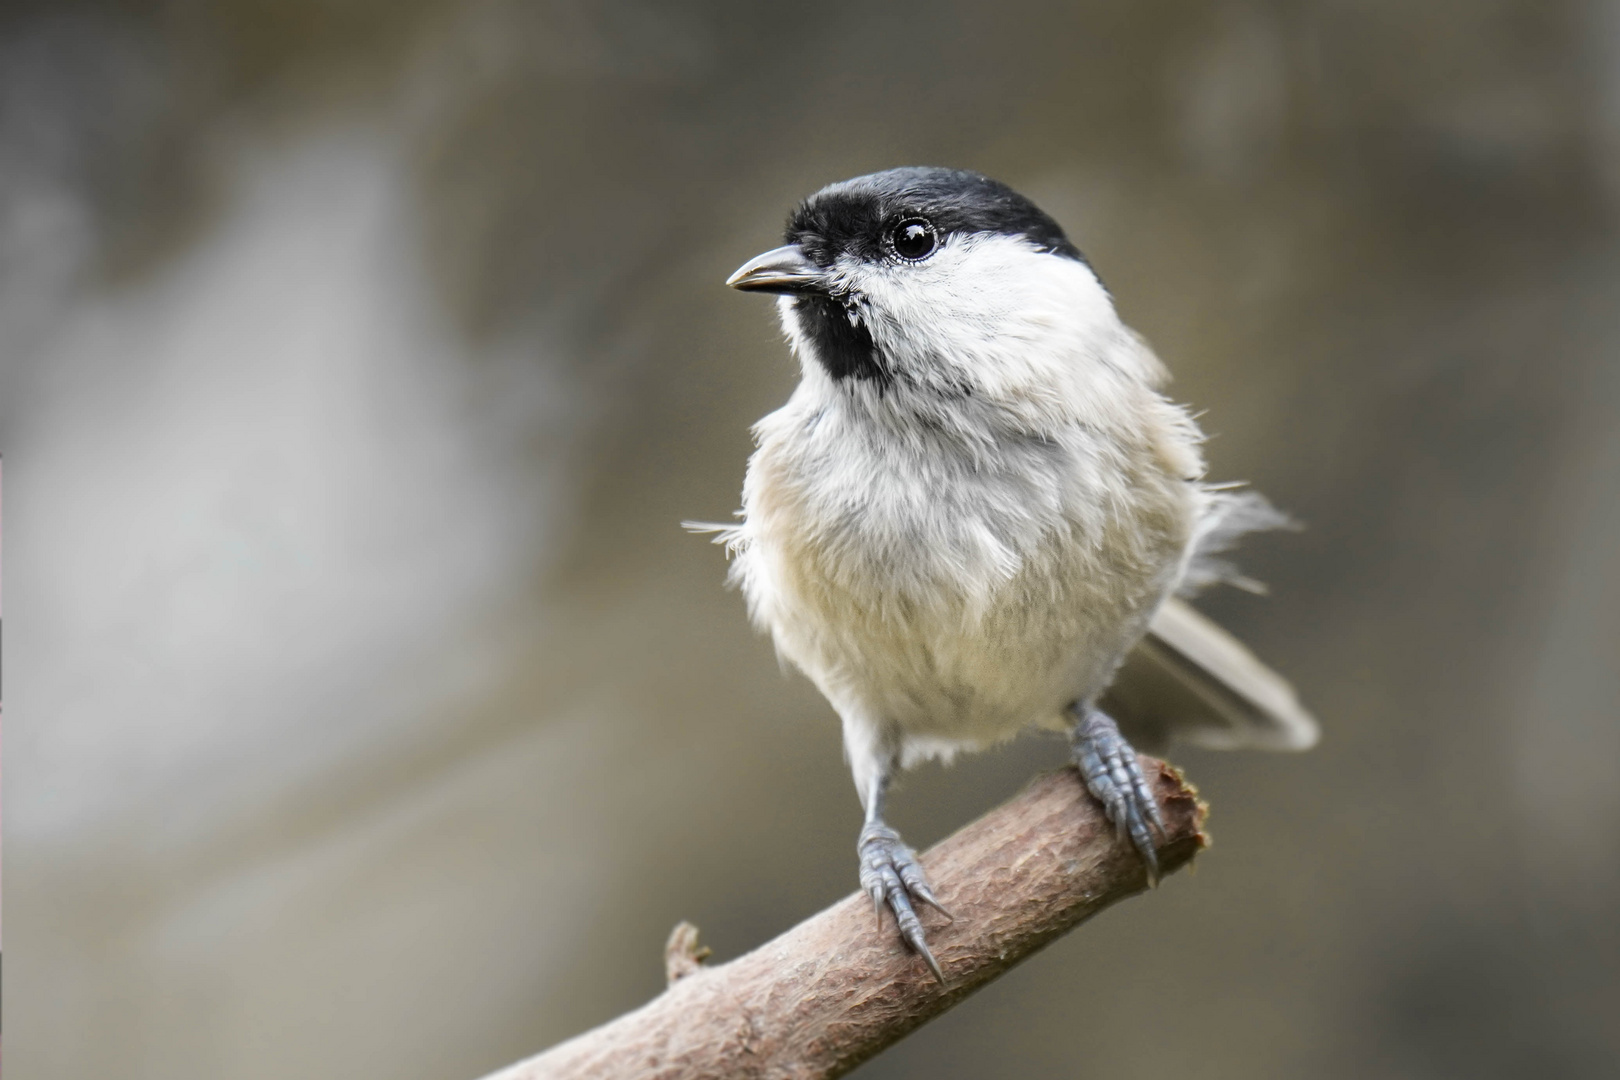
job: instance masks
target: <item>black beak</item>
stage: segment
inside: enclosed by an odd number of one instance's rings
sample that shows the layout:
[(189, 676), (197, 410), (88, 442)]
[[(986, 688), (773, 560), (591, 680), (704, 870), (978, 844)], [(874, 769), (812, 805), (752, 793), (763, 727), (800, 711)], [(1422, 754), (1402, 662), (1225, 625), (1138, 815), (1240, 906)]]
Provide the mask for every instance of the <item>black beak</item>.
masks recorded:
[(726, 280), (728, 285), (739, 290), (794, 295), (822, 286), (825, 280), (823, 270), (809, 259), (798, 245), (790, 244), (764, 253), (747, 262)]

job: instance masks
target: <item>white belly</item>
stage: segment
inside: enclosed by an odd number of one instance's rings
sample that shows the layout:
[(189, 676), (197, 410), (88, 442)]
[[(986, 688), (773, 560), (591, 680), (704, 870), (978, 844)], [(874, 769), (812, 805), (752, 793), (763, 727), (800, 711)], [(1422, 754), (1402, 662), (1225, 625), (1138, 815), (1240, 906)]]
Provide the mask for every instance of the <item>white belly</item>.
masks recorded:
[(1049, 553), (987, 596), (975, 597), (964, 591), (917, 600), (874, 580), (871, 589), (852, 593), (815, 580), (815, 565), (794, 559), (794, 553), (754, 549), (750, 556), (775, 565), (758, 577), (769, 592), (770, 628), (779, 651), (810, 677), (844, 716), (858, 715), (873, 725), (894, 730), (906, 741), (977, 746), (1004, 739), (1031, 725), (1057, 725), (1065, 706), (1100, 692), (1124, 653), (1138, 639), (1170, 580), (1169, 570), (1127, 584), (1101, 571), (1095, 560), (1074, 547)]

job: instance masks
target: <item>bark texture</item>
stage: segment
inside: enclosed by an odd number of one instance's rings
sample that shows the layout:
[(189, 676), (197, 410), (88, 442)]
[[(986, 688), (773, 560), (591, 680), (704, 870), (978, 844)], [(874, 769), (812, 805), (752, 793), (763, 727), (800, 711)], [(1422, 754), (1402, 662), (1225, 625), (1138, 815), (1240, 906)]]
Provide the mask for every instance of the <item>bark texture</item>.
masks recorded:
[[(890, 917), (878, 931), (869, 899), (853, 894), (743, 957), (711, 968), (671, 959), (671, 986), (658, 998), (628, 1014), (491, 1075), (487, 1080), (552, 1080), (607, 1077), (640, 1080), (711, 1077), (807, 1080), (840, 1076), (960, 1001), (1103, 908), (1147, 888), (1146, 874), (1129, 842), (1120, 840), (1072, 768), (1035, 779), (1024, 791), (922, 854), (922, 862), (941, 902), (957, 916), (951, 924), (936, 912), (919, 910), (947, 979), (942, 987), (900, 940)], [(1175, 768), (1144, 756), (1142, 767), (1153, 784), (1168, 827), (1158, 854), (1164, 875), (1184, 866), (1208, 842), (1203, 830), (1205, 808)], [(671, 941), (672, 957), (695, 951), (696, 931), (684, 926)]]

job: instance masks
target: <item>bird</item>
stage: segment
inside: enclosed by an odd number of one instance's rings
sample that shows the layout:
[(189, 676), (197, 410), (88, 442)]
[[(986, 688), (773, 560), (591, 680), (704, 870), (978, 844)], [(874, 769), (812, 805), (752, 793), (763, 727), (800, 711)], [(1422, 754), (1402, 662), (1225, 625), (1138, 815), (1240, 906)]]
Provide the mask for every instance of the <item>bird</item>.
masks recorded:
[(906, 166), (829, 184), (791, 212), (782, 245), (749, 260), (726, 281), (733, 289), (771, 295), (801, 378), (784, 405), (758, 421), (735, 522), (684, 524), (723, 545), (754, 626), (769, 634), (780, 660), (805, 674), (835, 710), (864, 820), (856, 842), (860, 884), (882, 921), (891, 911), (901, 938), (943, 984), (918, 910), (950, 918), (913, 851), (884, 819), (893, 778), (916, 763), (989, 747), (1033, 728), (1065, 732), (1082, 783), (1140, 855), (1150, 885), (1158, 879), (1155, 839), (1165, 824), (1137, 757), (1137, 745), (1160, 749), (1174, 738), (1212, 748), (1308, 749), (1319, 726), (1282, 677), (1184, 599), (1217, 581), (1255, 588), (1223, 556), (1243, 534), (1291, 524), (1258, 492), (1206, 481), (1201, 429), (1187, 409), (1164, 394), (1168, 372), (1144, 339), (1124, 324), (1093, 267), (1053, 218), (1007, 185), (968, 170)]

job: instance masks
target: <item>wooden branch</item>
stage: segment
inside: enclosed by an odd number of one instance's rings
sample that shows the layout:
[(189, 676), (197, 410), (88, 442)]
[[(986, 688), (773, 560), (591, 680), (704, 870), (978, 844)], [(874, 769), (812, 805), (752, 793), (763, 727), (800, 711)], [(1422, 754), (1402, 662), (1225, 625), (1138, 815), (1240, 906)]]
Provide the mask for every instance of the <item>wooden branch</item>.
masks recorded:
[[(840, 1076), (955, 1004), (1098, 911), (1148, 887), (1142, 864), (1128, 842), (1119, 839), (1072, 769), (1037, 778), (1024, 791), (927, 851), (921, 859), (942, 903), (957, 916), (949, 925), (936, 912), (923, 913), (931, 945), (947, 976), (942, 987), (898, 937), (891, 916), (879, 931), (867, 896), (853, 894), (743, 957), (712, 968), (700, 967), (695, 927), (678, 926), (666, 952), (670, 988), (647, 1005), (485, 1078), (491, 1080), (556, 1080), (582, 1078), (823, 1078)], [(1176, 769), (1144, 756), (1143, 770), (1153, 783), (1169, 829), (1158, 852), (1163, 874), (1174, 872), (1205, 846), (1204, 807)]]

